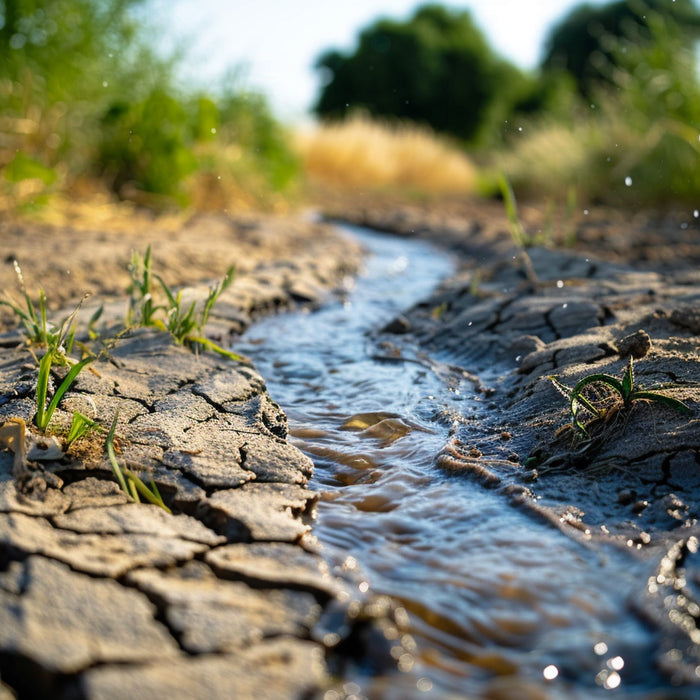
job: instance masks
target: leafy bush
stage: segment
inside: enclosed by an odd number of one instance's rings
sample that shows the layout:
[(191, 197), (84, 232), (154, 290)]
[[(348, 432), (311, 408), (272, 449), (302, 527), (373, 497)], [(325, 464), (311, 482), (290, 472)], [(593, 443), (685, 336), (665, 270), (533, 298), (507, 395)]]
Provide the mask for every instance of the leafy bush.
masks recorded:
[(197, 161), (191, 149), (190, 125), (185, 107), (174, 97), (161, 89), (155, 89), (143, 100), (136, 103), (118, 102), (109, 107), (102, 120), (102, 126), (97, 160), (109, 180), (112, 189), (123, 196), (130, 196), (129, 186), (149, 193), (172, 196), (184, 204), (186, 200), (182, 187), (184, 178), (197, 168)]
[(270, 113), (263, 96), (245, 94), (230, 84), (213, 96), (178, 89), (175, 78), (176, 60), (161, 57), (153, 51), (152, 30), (142, 9), (149, 0), (0, 0), (0, 102), (4, 107), (0, 120), (0, 169), (5, 172), (0, 184), (0, 195), (9, 192), (18, 205), (64, 187), (88, 175), (104, 182), (120, 196), (151, 205), (188, 202), (215, 182), (221, 193), (216, 202), (222, 207), (232, 199), (231, 191), (254, 190), (253, 202), (262, 203), (268, 195), (286, 189), (299, 171), (285, 134)]
[(685, 39), (686, 31), (668, 13), (659, 13), (646, 9), (642, 27), (631, 27), (625, 37), (607, 36), (604, 42), (613, 59), (607, 64), (608, 86), (599, 85), (593, 99), (580, 99), (568, 120), (558, 115), (541, 115), (530, 120), (496, 160), (520, 193), (565, 197), (568, 188), (575, 187), (581, 200), (633, 205), (666, 205), (673, 202), (696, 203), (700, 190), (700, 145), (697, 126), (700, 122), (700, 87), (694, 50)]

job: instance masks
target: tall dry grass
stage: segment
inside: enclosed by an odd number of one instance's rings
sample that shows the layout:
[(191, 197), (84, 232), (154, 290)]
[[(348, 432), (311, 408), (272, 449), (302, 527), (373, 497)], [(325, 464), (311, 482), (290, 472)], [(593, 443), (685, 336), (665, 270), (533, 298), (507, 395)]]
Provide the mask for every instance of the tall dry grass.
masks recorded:
[(296, 133), (296, 146), (302, 160), (303, 168), (310, 180), (338, 187), (357, 188), (405, 189), (430, 193), (456, 193), (473, 191), (476, 184), (476, 169), (465, 154), (453, 143), (437, 135), (429, 129), (409, 122), (392, 123), (357, 114), (341, 122), (327, 123)]

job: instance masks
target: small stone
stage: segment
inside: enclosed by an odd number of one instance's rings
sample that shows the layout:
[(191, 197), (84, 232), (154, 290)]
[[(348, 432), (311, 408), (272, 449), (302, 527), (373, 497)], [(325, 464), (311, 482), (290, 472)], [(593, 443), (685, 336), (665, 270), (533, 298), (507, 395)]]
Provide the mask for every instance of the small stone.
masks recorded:
[(651, 349), (652, 343), (651, 339), (646, 331), (640, 329), (635, 332), (624, 337), (617, 343), (617, 349), (620, 356), (625, 357), (630, 355), (635, 359), (639, 359), (647, 355)]
[(387, 324), (386, 324), (382, 330), (383, 333), (396, 334), (405, 334), (411, 331), (411, 325), (409, 320), (405, 316), (401, 315), (395, 318)]
[(696, 307), (683, 307), (672, 310), (670, 317), (670, 321), (674, 324), (689, 330), (692, 333), (696, 335), (700, 334), (700, 310)]

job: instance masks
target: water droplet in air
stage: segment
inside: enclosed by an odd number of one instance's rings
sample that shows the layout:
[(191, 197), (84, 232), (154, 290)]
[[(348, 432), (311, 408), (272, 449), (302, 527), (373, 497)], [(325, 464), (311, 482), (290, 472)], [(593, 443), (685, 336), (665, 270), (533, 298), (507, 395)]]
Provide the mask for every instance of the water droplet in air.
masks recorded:
[(626, 176), (628, 177), (625, 177), (625, 185), (628, 187), (632, 186), (633, 182), (631, 177), (630, 176)]
[(593, 648), (595, 654), (600, 656), (605, 654), (608, 650), (608, 647), (606, 643), (601, 641), (601, 642), (596, 643)]
[(102, 84), (102, 86), (106, 88), (107, 86), (108, 88), (108, 81), (103, 81)]
[(559, 673), (558, 668), (554, 665), (550, 664), (543, 669), (543, 675), (546, 680), (553, 680), (557, 677)]
[(557, 288), (563, 288), (564, 284), (563, 280), (557, 280), (556, 284)]
[(589, 211), (588, 209), (584, 209), (583, 212), (585, 216), (589, 215)]
[(616, 671), (621, 670), (625, 664), (624, 659), (620, 656), (615, 656), (607, 661), (608, 667)]
[(419, 691), (423, 692), (427, 692), (433, 689), (433, 684), (431, 680), (425, 677), (422, 677), (417, 681), (416, 686)]
[(700, 210), (696, 209), (693, 212), (694, 219), (695, 218), (699, 218), (700, 216)]

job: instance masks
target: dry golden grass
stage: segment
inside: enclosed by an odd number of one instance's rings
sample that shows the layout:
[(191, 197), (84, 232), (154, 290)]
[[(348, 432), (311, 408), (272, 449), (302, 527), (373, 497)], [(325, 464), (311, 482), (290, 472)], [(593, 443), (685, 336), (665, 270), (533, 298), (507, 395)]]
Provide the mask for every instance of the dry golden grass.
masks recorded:
[(342, 122), (324, 124), (297, 134), (296, 142), (308, 179), (339, 187), (398, 188), (434, 193), (472, 192), (476, 183), (476, 169), (462, 151), (455, 145), (436, 135), (429, 129), (407, 122), (391, 124), (362, 115), (355, 115)]

